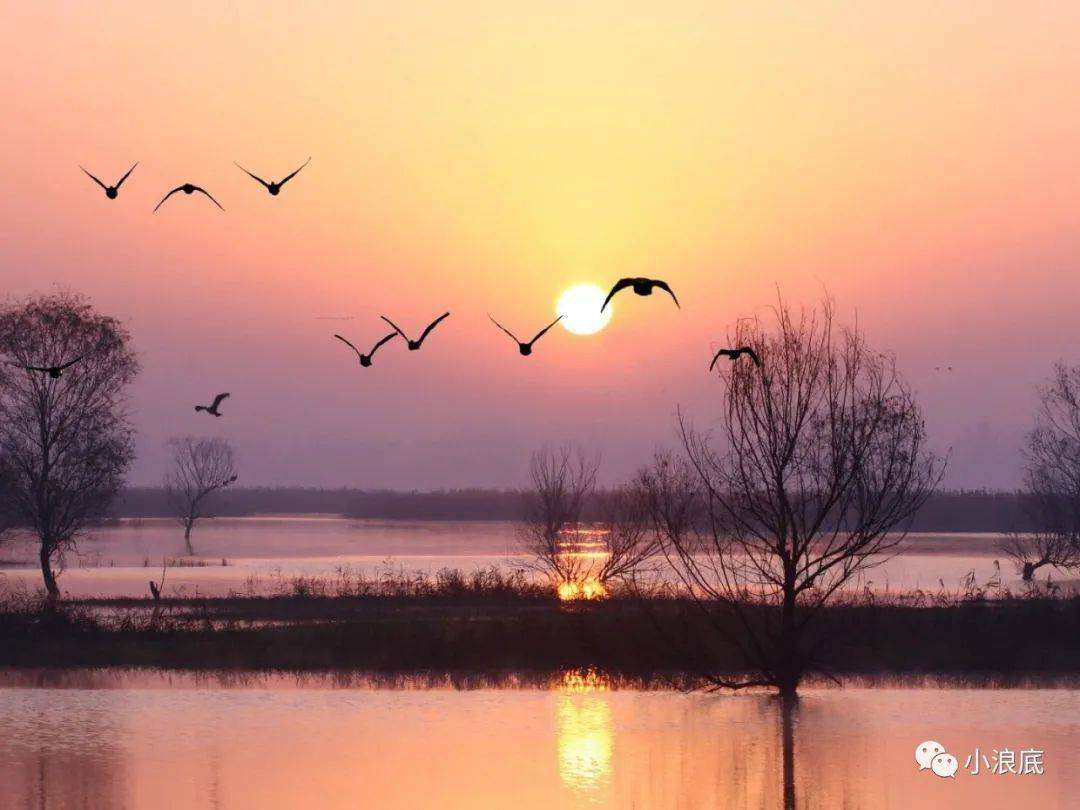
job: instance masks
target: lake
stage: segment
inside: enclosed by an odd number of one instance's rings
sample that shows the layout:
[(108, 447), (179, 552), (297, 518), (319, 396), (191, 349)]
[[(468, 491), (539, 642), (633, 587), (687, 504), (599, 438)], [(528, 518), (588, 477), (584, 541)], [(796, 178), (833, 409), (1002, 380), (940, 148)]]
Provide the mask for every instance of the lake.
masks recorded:
[[(1071, 767), (1080, 744), (1080, 690), (1039, 681), (1013, 689), (958, 688), (941, 682), (850, 682), (843, 688), (811, 685), (793, 709), (764, 694), (714, 694), (625, 687), (596, 672), (570, 672), (539, 683), (511, 674), (496, 682), (420, 674), (383, 678), (353, 673), (315, 675), (106, 670), (0, 670), (0, 808), (302, 808), (620, 808), (866, 808), (1062, 808), (1075, 806), (1080, 774)], [(313, 516), (207, 520), (192, 536), (205, 567), (167, 569), (166, 595), (257, 592), (297, 574), (333, 577), (340, 566), (375, 575), (388, 568), (429, 572), (442, 568), (521, 567), (513, 524), (347, 520)], [(70, 596), (146, 595), (146, 580), (160, 576), (161, 559), (182, 555), (182, 532), (169, 520), (121, 521), (82, 540), (60, 582)], [(957, 588), (970, 571), (982, 582), (994, 575), (999, 537), (990, 535), (912, 535), (899, 553), (868, 573), (862, 583), (878, 589)], [(35, 589), (39, 581), (28, 542), (4, 548), (3, 585)], [(925, 740), (937, 740), (958, 760), (953, 779), (917, 768), (914, 749)], [(1016, 578), (1008, 566), (1001, 572), (1008, 583)]]
[[(276, 583), (297, 575), (333, 577), (342, 565), (374, 577), (387, 569), (430, 572), (446, 567), (469, 570), (493, 564), (509, 569), (520, 568), (526, 559), (520, 555), (514, 523), (498, 522), (396, 521), (351, 520), (330, 516), (213, 518), (199, 522), (191, 538), (204, 568), (168, 568), (164, 591), (167, 596), (224, 595), (230, 592), (264, 592)], [(96, 530), (80, 541), (78, 553), (69, 555), (59, 585), (70, 596), (148, 596), (147, 580), (160, 578), (162, 559), (183, 556), (183, 532), (175, 521), (163, 519), (126, 520)], [(985, 534), (915, 534), (904, 540), (903, 552), (866, 573), (856, 586), (895, 591), (919, 588), (937, 591), (942, 580), (948, 589), (955, 590), (970, 571), (982, 583), (994, 576), (1000, 536)], [(40, 585), (40, 572), (33, 567), (36, 557), (30, 542), (17, 542), (1, 550), (5, 563), (0, 566), (0, 586), (31, 588)], [(1010, 563), (1002, 559), (1002, 578), (1007, 582), (1019, 581)]]
[[(330, 678), (255, 676), (239, 681), (166, 672), (0, 672), (0, 805), (6, 808), (222, 808), (272, 810), (276, 808), (539, 808), (862, 808), (1075, 808), (1080, 772), (1073, 767), (1080, 744), (1080, 690), (1043, 688), (996, 690), (953, 688), (856, 687), (808, 689), (786, 721), (780, 702), (763, 694), (728, 695), (609, 689), (601, 677), (573, 672), (547, 688), (485, 688), (465, 690), (404, 682), (392, 688), (353, 679), (344, 685)], [(997, 774), (970, 764), (995, 751), (1038, 751), (1043, 774)], [(955, 778), (941, 778), (915, 765), (914, 748), (928, 738), (941, 742), (959, 761)]]

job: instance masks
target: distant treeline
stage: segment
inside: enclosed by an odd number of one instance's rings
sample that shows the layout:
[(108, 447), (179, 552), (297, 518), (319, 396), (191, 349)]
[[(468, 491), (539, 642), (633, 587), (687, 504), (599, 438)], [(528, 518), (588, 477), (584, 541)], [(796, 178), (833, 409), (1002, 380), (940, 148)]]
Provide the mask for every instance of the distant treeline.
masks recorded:
[[(516, 490), (461, 489), (418, 492), (345, 489), (286, 488), (231, 488), (218, 495), (210, 507), (210, 513), (221, 517), (266, 514), (333, 514), (355, 519), (475, 520), (519, 520), (524, 514), (524, 495)], [(946, 491), (933, 494), (917, 515), (912, 526), (913, 531), (970, 532), (1028, 531), (1031, 527), (1023, 507), (1023, 496), (1018, 493), (986, 491)], [(165, 492), (162, 488), (131, 488), (124, 491), (114, 507), (116, 517), (168, 517), (170, 513)]]

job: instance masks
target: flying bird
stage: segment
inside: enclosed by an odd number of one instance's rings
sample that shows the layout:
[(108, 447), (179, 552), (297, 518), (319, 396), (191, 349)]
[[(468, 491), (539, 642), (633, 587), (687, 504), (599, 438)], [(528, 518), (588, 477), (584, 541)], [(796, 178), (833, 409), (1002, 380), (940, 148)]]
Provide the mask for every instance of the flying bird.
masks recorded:
[(420, 349), (423, 343), (432, 330), (442, 321), (450, 315), (450, 312), (445, 312), (426, 327), (418, 340), (411, 340), (397, 325), (384, 315), (379, 316), (385, 321), (399, 334), (406, 340), (409, 351), (415, 351)]
[(708, 369), (712, 371), (720, 357), (727, 357), (733, 362), (744, 354), (751, 358), (755, 365), (760, 368), (762, 364), (756, 352), (750, 346), (745, 346), (733, 349), (721, 349), (715, 354)]
[(271, 195), (276, 196), (280, 193), (282, 187), (305, 167), (310, 162), (311, 158), (310, 156), (306, 162), (301, 166), (279, 182), (267, 181), (251, 172), (239, 164), (234, 162), (235, 165), (266, 188)]
[(222, 416), (218, 409), (222, 401), (230, 396), (230, 393), (219, 393), (214, 399), (210, 406), (198, 405), (195, 406), (195, 411), (198, 412), (203, 411), (216, 417)]
[(632, 287), (634, 292), (640, 296), (648, 296), (652, 294), (654, 288), (659, 288), (670, 294), (677, 306), (681, 308), (677, 298), (667, 283), (661, 280), (641, 277), (621, 278), (612, 288), (605, 299), (601, 308), (602, 313), (612, 298), (612, 297), (625, 288)]
[(489, 314), (488, 317), (497, 327), (514, 340), (518, 345), (519, 351), (522, 356), (527, 356), (531, 354), (533, 350), (533, 344), (545, 334), (565, 316), (561, 315), (545, 327), (528, 342), (522, 342), (516, 336), (497, 321)]
[(220, 210), (225, 210), (216, 199), (204, 189), (198, 186), (188, 183), (175, 188), (165, 195), (155, 208), (154, 213), (174, 194), (181, 191), (186, 194), (190, 195), (197, 191), (208, 197)]
[(334, 334), (334, 337), (346, 344), (357, 354), (361, 367), (370, 367), (372, 364), (372, 359), (376, 351), (384, 344), (394, 338), (398, 337), (399, 333), (395, 331), (379, 340), (367, 354), (362, 353), (357, 349), (355, 345), (339, 334)]
[(86, 174), (105, 191), (105, 194), (108, 199), (116, 199), (121, 186), (138, 164), (137, 161), (120, 179), (115, 185), (109, 186), (102, 182), (102, 181), (80, 165), (80, 169)]
[(9, 362), (10, 365), (24, 368), (26, 371), (43, 373), (48, 375), (51, 379), (59, 379), (62, 375), (63, 371), (77, 363), (86, 356), (82, 355), (65, 363), (52, 366), (23, 366), (21, 363)]

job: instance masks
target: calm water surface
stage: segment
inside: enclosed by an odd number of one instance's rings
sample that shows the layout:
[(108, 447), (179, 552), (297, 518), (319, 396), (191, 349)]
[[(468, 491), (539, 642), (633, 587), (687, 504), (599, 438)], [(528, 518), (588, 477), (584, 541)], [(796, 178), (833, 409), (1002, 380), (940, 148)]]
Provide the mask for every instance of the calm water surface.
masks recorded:
[[(231, 591), (263, 590), (296, 575), (335, 576), (339, 567), (348, 566), (353, 571), (376, 577), (388, 568), (430, 572), (446, 567), (468, 570), (494, 564), (507, 569), (520, 568), (524, 560), (519, 554), (514, 524), (499, 522), (358, 521), (329, 517), (204, 519), (197, 527), (192, 537), (199, 557), (213, 564), (199, 568), (169, 568), (165, 588), (166, 595), (223, 595)], [(71, 596), (147, 596), (147, 580), (159, 576), (163, 558), (183, 556), (183, 533), (175, 522), (167, 520), (129, 520), (98, 530), (79, 543), (79, 552), (68, 557), (60, 585)], [(999, 535), (912, 535), (905, 543), (905, 552), (867, 573), (863, 580), (876, 589), (940, 589), (942, 580), (948, 589), (956, 589), (970, 570), (981, 583), (993, 577)], [(5, 547), (0, 568), (0, 587), (38, 587), (41, 574), (35, 569), (10, 565), (11, 561), (32, 565), (34, 554), (30, 543), (16, 543), (13, 548)], [(1010, 565), (1003, 560), (1002, 576), (1008, 582), (1017, 578)]]
[[(0, 673), (0, 806), (7, 808), (437, 808), (539, 808), (865, 808), (1068, 808), (1080, 793), (1080, 692), (1068, 689), (993, 690), (878, 687), (808, 690), (787, 722), (778, 701), (764, 695), (730, 696), (604, 689), (603, 682), (573, 679), (549, 689), (384, 688), (264, 678), (237, 688), (161, 672), (137, 677), (90, 672), (35, 675)], [(972, 774), (962, 766), (968, 753), (1035, 747), (1044, 751), (1044, 775)], [(961, 771), (952, 780), (916, 768), (913, 748), (926, 738), (937, 739), (960, 759)]]

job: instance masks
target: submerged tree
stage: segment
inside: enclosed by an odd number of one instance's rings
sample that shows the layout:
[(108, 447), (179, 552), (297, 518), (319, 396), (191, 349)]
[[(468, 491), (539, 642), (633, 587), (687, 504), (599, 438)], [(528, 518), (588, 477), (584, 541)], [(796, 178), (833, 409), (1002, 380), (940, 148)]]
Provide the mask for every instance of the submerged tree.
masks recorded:
[(1025, 449), (1025, 507), (1034, 530), (1028, 535), (1013, 534), (1002, 548), (1015, 562), (1025, 582), (1031, 581), (1039, 567), (1048, 566), (1064, 569), (1080, 568), (1080, 368), (1069, 368), (1059, 362), (1055, 367), (1050, 384), (1039, 389), (1040, 403), (1033, 430), (1028, 434)]
[(599, 492), (596, 487), (598, 460), (589, 458), (578, 448), (564, 447), (557, 450), (541, 450), (532, 455), (530, 463), (531, 490), (526, 494), (526, 515), (520, 534), (524, 549), (531, 555), (530, 566), (546, 575), (565, 599), (606, 595), (608, 584), (615, 580), (632, 578), (658, 549), (657, 540), (649, 522), (645, 499), (639, 489), (628, 487)]
[(97, 313), (84, 298), (68, 294), (58, 294), (0, 307), (0, 354), (7, 360), (0, 368), (0, 463), (5, 486), (2, 493), (4, 513), (36, 534), (39, 541), (39, 558), (45, 586), (51, 599), (60, 595), (53, 563), (60, 561), (88, 525), (104, 516), (133, 457), (133, 433), (124, 406), (124, 391), (139, 370), (127, 330), (115, 319)]
[(926, 448), (926, 434), (919, 407), (890, 360), (868, 348), (860, 332), (834, 327), (832, 303), (827, 299), (819, 311), (794, 315), (781, 301), (776, 308), (776, 332), (767, 331), (757, 320), (739, 322), (731, 345), (752, 347), (763, 365), (737, 359), (722, 370), (721, 443), (679, 418), (684, 455), (661, 458), (641, 475), (664, 552), (691, 599), (709, 619), (704, 623), (739, 650), (754, 673), (742, 679), (708, 673), (722, 687), (769, 686), (791, 696), (809, 668), (822, 665), (822, 639), (809, 633), (821, 608), (852, 578), (896, 547), (906, 524), (940, 478), (941, 465)]
[(204, 516), (203, 511), (209, 498), (216, 492), (234, 483), (237, 479), (233, 447), (225, 440), (220, 438), (200, 438), (186, 436), (171, 438), (168, 443), (172, 453), (172, 466), (165, 479), (166, 491), (171, 508), (184, 529), (184, 537), (187, 554), (194, 555), (191, 539), (191, 533), (197, 521)]

